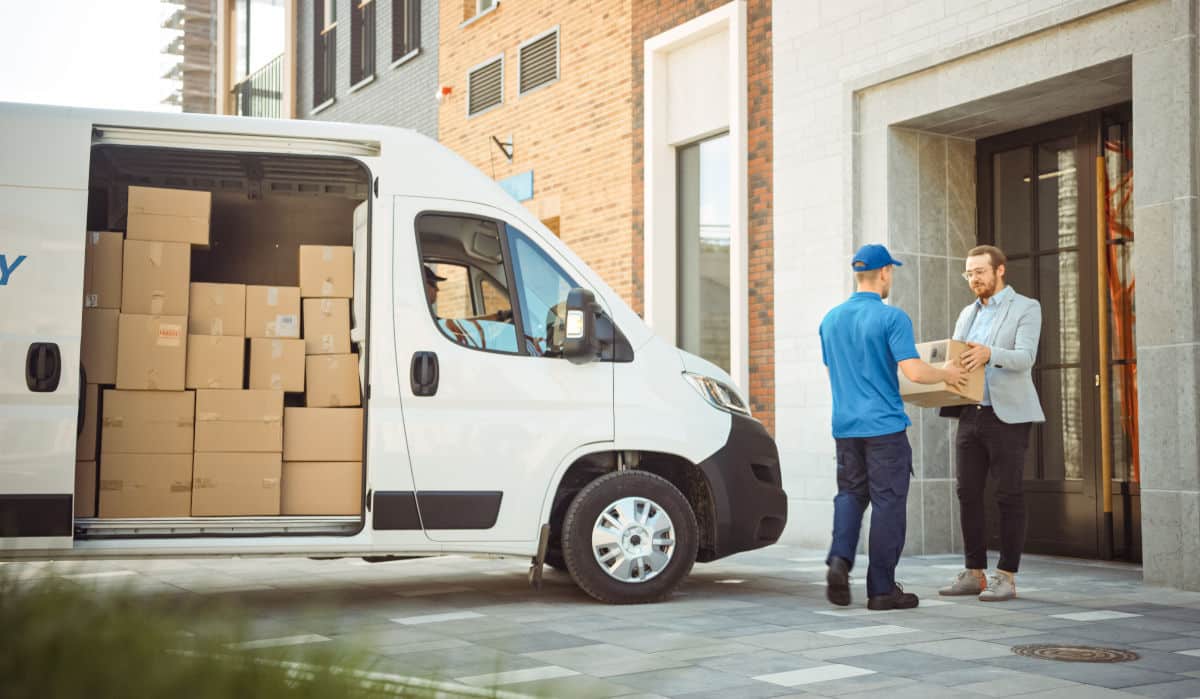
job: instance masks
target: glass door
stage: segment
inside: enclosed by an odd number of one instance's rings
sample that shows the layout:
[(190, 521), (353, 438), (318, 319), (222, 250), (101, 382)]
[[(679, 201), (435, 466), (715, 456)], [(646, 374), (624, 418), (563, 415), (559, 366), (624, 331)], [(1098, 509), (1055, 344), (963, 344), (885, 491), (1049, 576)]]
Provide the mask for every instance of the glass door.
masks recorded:
[[(1099, 416), (1096, 408), (1099, 396), (1095, 154), (1099, 125), (1096, 116), (1085, 115), (981, 141), (978, 146), (980, 239), (997, 245), (1008, 255), (1007, 281), (1017, 292), (1040, 300), (1043, 316), (1041, 340), (1033, 374), (1047, 422), (1035, 427), (1025, 465), (1026, 508), (1028, 515), (1027, 551), (1093, 557), (1099, 556)], [(998, 513), (990, 503), (989, 531), (998, 532)]]

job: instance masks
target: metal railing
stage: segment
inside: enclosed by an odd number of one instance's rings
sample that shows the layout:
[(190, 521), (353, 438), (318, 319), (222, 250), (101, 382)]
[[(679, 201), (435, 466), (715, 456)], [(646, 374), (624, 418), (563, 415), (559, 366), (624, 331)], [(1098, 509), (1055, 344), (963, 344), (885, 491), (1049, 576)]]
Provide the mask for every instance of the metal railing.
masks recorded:
[(283, 85), (283, 54), (281, 54), (237, 84), (233, 89), (236, 101), (236, 114), (243, 116), (278, 118), (282, 117)]

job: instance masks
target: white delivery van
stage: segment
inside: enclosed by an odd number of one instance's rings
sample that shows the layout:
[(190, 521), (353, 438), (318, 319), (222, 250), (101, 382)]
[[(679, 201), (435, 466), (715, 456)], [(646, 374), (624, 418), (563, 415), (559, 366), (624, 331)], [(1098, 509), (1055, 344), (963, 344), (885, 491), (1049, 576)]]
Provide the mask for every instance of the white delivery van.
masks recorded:
[[(8, 560), (210, 556), (402, 557), (460, 553), (530, 556), (535, 579), (544, 563), (565, 569), (593, 598), (615, 603), (656, 601), (671, 593), (694, 565), (777, 542), (787, 519), (777, 448), (724, 371), (659, 339), (613, 290), (503, 189), (446, 148), (409, 130), (361, 125), (0, 104), (0, 557)], [(212, 245), (192, 258), (192, 281), (296, 284), (294, 262), (267, 264), (263, 254), (305, 243), (353, 245), (355, 273), (351, 323), (360, 363), (363, 414), (361, 514), (334, 516), (107, 518), (74, 516), (76, 441), (89, 417), (79, 353), (86, 230), (124, 230), (127, 188), (132, 185), (210, 191)]]

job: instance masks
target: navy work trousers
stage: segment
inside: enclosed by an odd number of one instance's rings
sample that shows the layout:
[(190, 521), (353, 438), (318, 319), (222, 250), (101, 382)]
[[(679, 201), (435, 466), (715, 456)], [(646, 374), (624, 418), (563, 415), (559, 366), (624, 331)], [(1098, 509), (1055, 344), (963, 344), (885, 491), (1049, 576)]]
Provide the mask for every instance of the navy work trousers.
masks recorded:
[(895, 570), (905, 543), (907, 501), (912, 465), (912, 452), (905, 430), (893, 434), (874, 437), (836, 439), (838, 493), (834, 500), (834, 524), (830, 560), (834, 557), (844, 558), (853, 567), (865, 510), (869, 503), (872, 511), (869, 538), (869, 564), (867, 576), (867, 591), (869, 596), (888, 595), (895, 589)]

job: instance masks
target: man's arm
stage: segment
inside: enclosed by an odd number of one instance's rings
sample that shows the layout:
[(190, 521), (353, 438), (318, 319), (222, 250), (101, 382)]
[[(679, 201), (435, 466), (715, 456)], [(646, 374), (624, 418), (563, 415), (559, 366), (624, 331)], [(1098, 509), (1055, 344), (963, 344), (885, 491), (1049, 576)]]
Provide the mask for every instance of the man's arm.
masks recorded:
[(918, 358), (913, 358), (900, 361), (898, 366), (908, 380), (921, 384), (934, 384), (942, 382), (952, 385), (962, 386), (966, 384), (967, 374), (962, 368), (952, 364), (942, 368), (935, 367)]
[(1013, 350), (991, 346), (990, 365), (996, 368), (1018, 371), (1030, 370), (1034, 364), (1040, 338), (1042, 315), (1040, 304), (1034, 299), (1030, 307), (1019, 317)]

